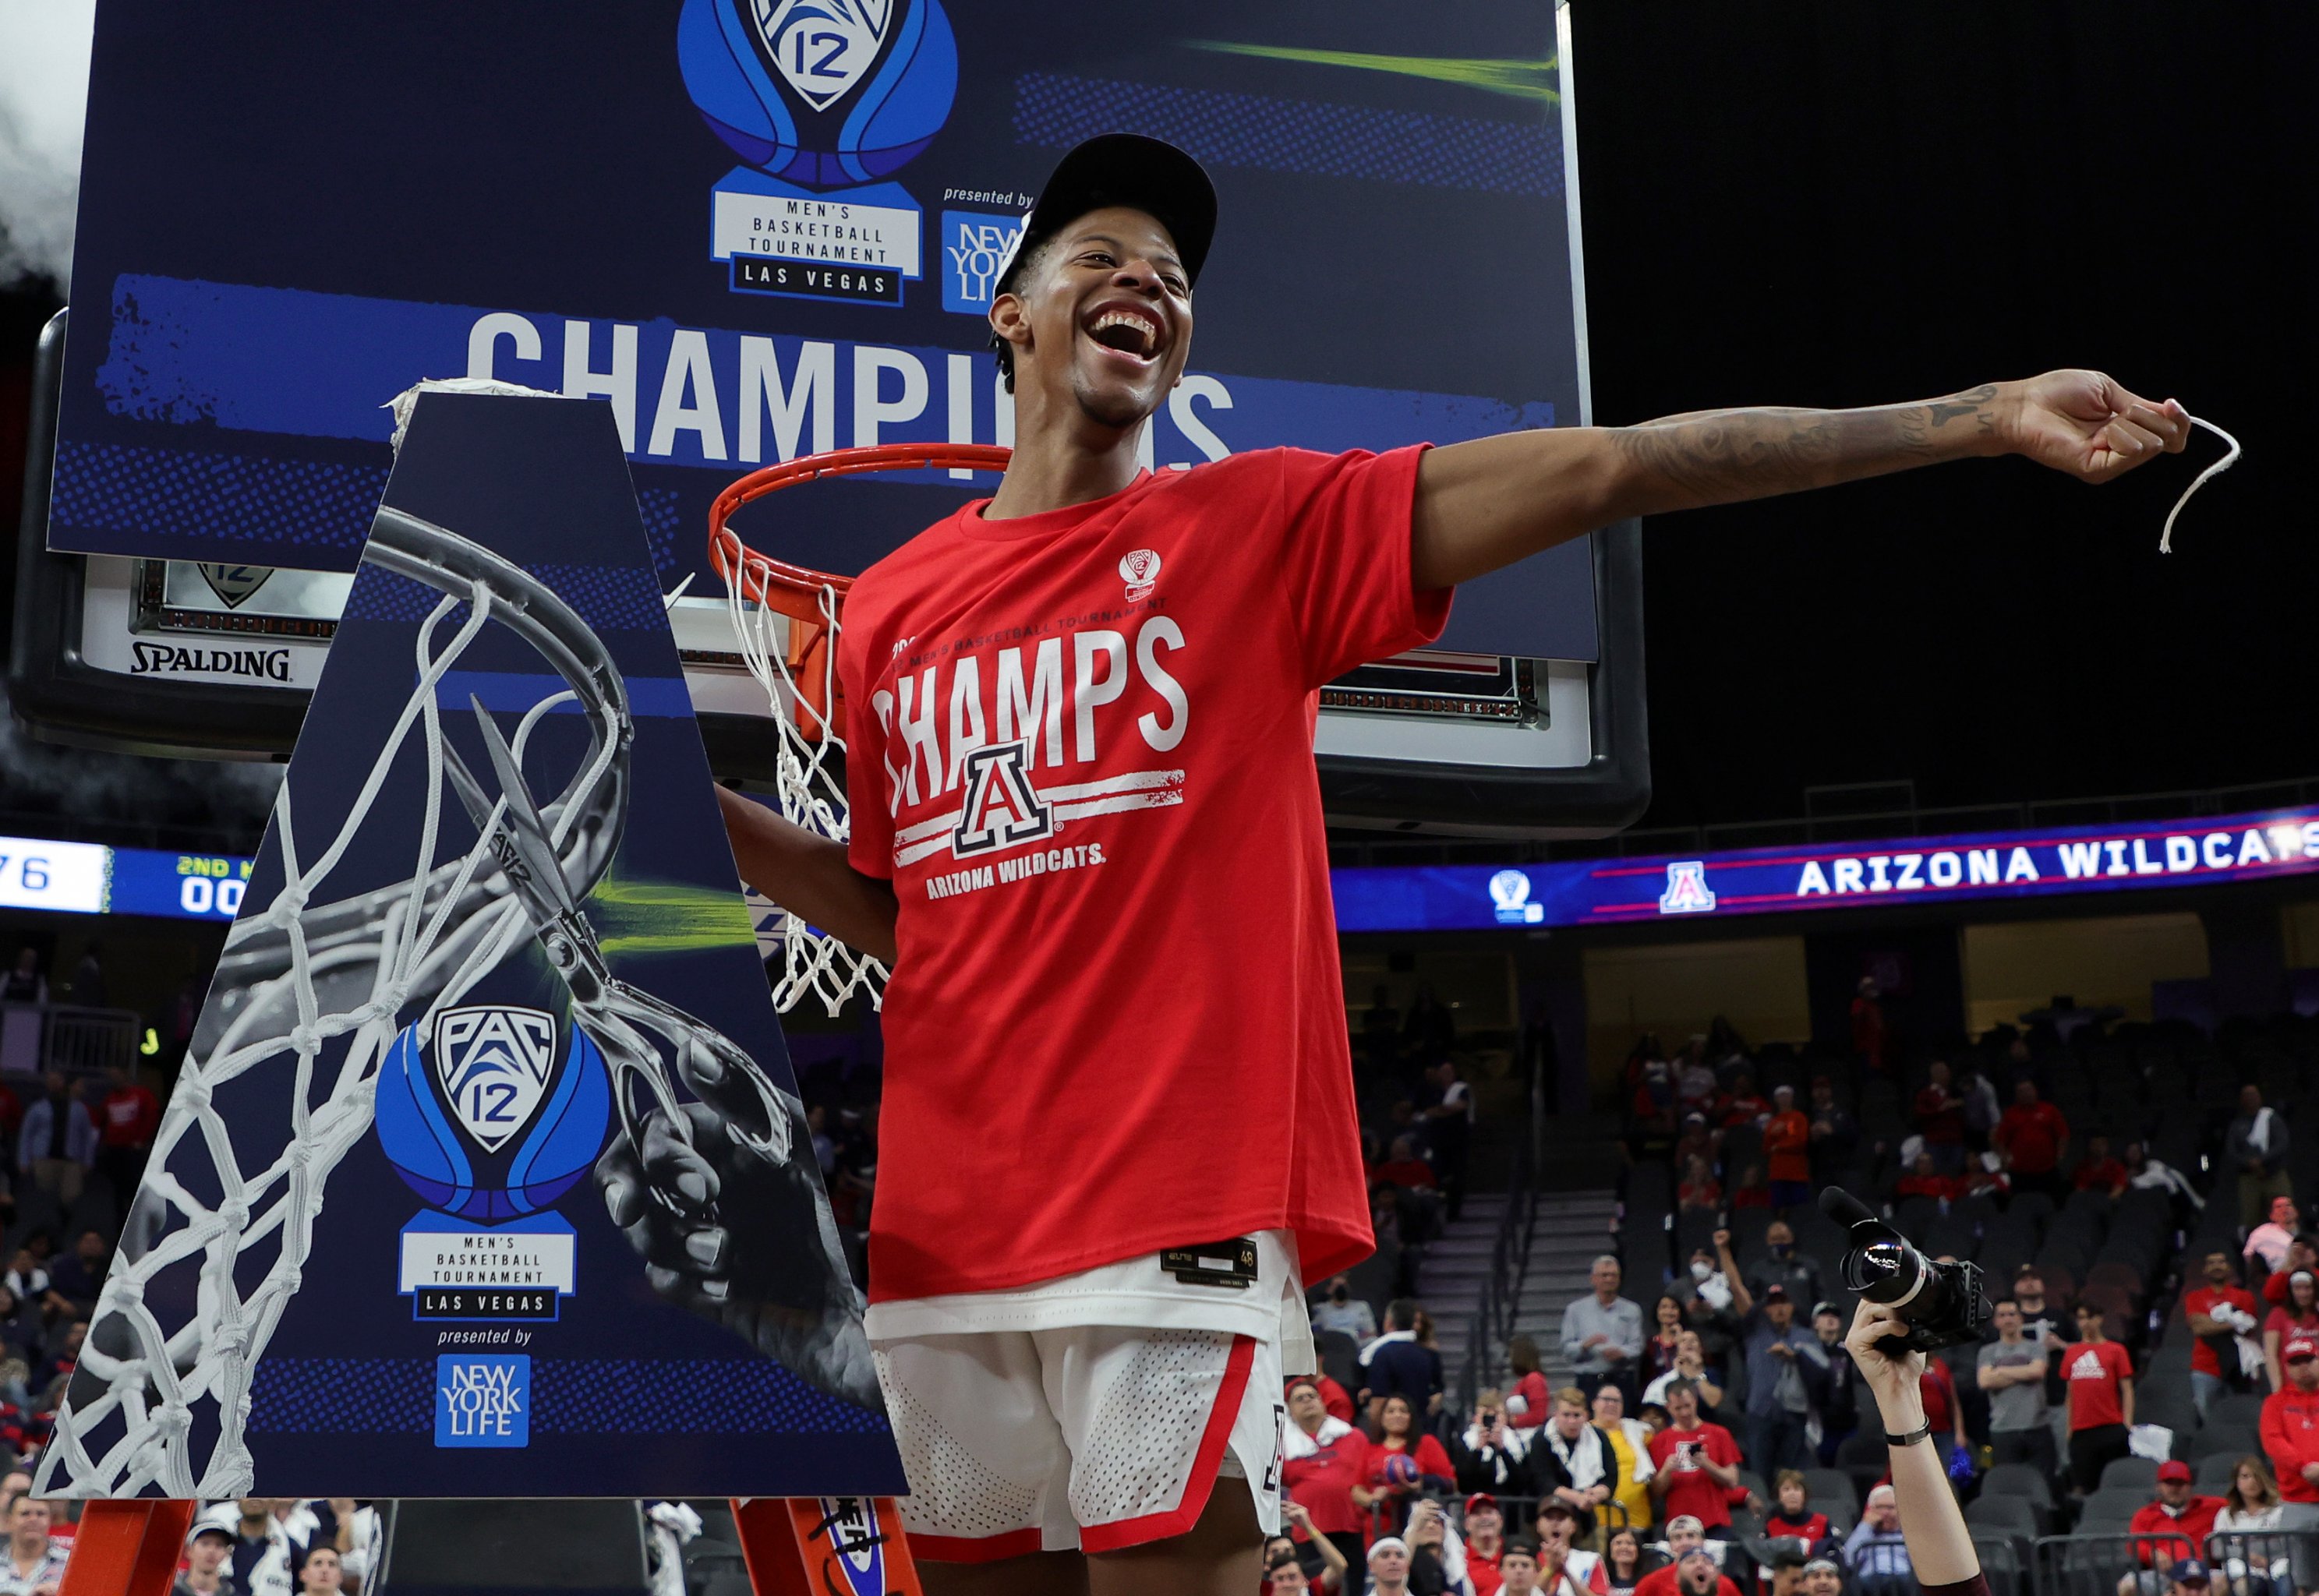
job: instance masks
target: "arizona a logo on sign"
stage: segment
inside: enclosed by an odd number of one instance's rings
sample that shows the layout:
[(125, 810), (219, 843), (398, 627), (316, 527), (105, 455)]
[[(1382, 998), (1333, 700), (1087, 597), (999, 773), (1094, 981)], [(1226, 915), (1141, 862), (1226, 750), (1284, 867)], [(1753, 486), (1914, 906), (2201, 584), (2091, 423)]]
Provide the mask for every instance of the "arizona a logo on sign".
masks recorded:
[(825, 110), (860, 83), (877, 58), (893, 16), (893, 0), (752, 0), (753, 22), (775, 66), (789, 86), (817, 111)]
[(1703, 861), (1670, 862), (1667, 868), (1667, 885), (1658, 902), (1659, 912), (1669, 915), (1713, 912), (1717, 904), (1716, 896), (1705, 882)]
[(445, 1010), (436, 1021), (434, 1064), (459, 1123), (486, 1151), (495, 1152), (529, 1123), (544, 1094), (553, 1067), (556, 1026), (554, 1016), (537, 1009), (501, 1006), (472, 1006)]

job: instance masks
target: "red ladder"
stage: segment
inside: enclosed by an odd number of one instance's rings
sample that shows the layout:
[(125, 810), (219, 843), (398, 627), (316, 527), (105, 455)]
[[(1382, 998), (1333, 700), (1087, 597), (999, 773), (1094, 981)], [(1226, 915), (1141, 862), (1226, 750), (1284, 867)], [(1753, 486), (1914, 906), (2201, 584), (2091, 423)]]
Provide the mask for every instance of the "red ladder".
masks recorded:
[[(923, 1596), (894, 1499), (735, 1499), (732, 1508), (753, 1590), (759, 1596)], [(182, 1498), (90, 1501), (83, 1510), (59, 1596), (169, 1596), (197, 1504)]]

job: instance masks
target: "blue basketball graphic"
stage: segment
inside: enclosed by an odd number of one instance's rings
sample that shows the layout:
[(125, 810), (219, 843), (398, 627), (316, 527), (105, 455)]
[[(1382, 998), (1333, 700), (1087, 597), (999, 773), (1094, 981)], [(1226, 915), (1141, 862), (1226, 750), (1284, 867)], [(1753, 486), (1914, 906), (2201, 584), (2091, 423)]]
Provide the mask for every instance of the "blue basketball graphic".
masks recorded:
[(956, 41), (939, 0), (685, 0), (678, 23), (678, 59), (687, 90), (707, 123), (744, 162), (784, 181), (823, 189), (872, 183), (891, 176), (925, 149), (949, 115), (959, 83)]
[(444, 1011), (427, 1022), (404, 1029), (386, 1055), (376, 1088), (374, 1121), (380, 1145), (400, 1177), (431, 1207), (483, 1223), (501, 1222), (546, 1209), (585, 1176), (602, 1147), (611, 1111), (608, 1074), (600, 1052), (584, 1032), (542, 1011), (508, 1005), (474, 1005)]

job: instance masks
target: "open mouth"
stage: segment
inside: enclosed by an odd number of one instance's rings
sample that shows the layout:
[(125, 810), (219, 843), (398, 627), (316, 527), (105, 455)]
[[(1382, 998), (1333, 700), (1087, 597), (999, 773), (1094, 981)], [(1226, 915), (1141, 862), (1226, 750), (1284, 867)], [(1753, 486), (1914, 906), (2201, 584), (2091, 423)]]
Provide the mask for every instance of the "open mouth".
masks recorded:
[(1133, 306), (1116, 303), (1097, 308), (1083, 323), (1083, 329), (1091, 339), (1105, 349), (1146, 364), (1156, 359), (1163, 346), (1163, 328), (1155, 314)]

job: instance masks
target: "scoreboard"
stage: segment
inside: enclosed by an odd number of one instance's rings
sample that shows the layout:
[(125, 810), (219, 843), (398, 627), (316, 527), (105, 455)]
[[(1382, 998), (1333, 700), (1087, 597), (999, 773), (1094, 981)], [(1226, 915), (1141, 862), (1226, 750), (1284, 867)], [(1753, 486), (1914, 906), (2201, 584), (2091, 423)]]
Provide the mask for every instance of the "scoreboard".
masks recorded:
[(122, 914), (230, 922), (239, 909), (252, 861), (244, 857), (102, 845), (47, 839), (0, 836), (0, 907), (79, 914)]

